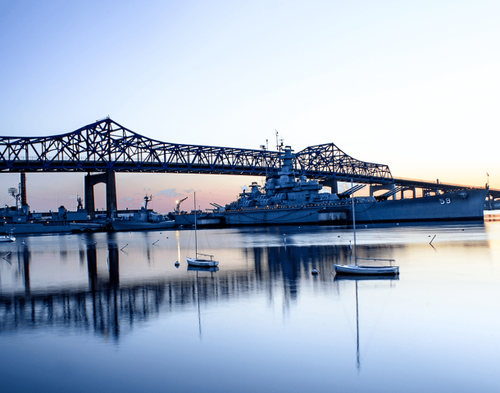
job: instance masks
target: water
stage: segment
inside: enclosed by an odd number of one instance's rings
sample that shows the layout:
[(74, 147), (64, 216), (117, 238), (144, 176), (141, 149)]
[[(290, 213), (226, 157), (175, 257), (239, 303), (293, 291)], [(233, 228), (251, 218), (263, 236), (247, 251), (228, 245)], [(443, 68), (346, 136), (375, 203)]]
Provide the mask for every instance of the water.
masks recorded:
[[(199, 230), (199, 245), (220, 260), (218, 271), (190, 270), (184, 262), (195, 239), (190, 231), (176, 231), (54, 236), (17, 236), (17, 243), (0, 245), (0, 301), (0, 391), (5, 392), (196, 392), (305, 392), (386, 392), (499, 391), (498, 368), (500, 361), (500, 223), (473, 224), (357, 227), (358, 257), (395, 258), (401, 272), (399, 279), (361, 280), (334, 278), (331, 264), (349, 262), (352, 230), (324, 226)], [(312, 268), (320, 269), (318, 277), (311, 274)]]

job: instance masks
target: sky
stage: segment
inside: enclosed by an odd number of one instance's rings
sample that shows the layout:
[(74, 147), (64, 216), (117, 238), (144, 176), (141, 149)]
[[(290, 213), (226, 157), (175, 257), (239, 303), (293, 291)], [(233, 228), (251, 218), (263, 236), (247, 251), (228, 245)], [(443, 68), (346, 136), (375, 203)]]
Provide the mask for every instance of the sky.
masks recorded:
[[(491, 188), (500, 188), (500, 170), (497, 156), (500, 125), (500, 2), (483, 0), (353, 1), (342, 0), (278, 1), (173, 1), (163, 0), (74, 2), (51, 0), (42, 1), (0, 0), (0, 136), (47, 136), (70, 132), (107, 116), (135, 133), (166, 142), (257, 149), (267, 141), (271, 150), (275, 148), (275, 130), (296, 152), (315, 144), (334, 143), (347, 154), (359, 160), (389, 165), (392, 176), (482, 186), (489, 180)], [(139, 207), (146, 193), (153, 195), (152, 207), (164, 213), (172, 210), (176, 200), (196, 190), (200, 207), (207, 208), (210, 202), (225, 204), (236, 198), (242, 187), (260, 178), (164, 174), (117, 174), (119, 209)], [(76, 195), (83, 196), (83, 174), (28, 174), (28, 202), (34, 210), (56, 209), (61, 203), (68, 208), (76, 207)], [(17, 186), (19, 175), (1, 173), (0, 203), (13, 204), (6, 189)], [(104, 185), (96, 187), (96, 207), (104, 208)]]

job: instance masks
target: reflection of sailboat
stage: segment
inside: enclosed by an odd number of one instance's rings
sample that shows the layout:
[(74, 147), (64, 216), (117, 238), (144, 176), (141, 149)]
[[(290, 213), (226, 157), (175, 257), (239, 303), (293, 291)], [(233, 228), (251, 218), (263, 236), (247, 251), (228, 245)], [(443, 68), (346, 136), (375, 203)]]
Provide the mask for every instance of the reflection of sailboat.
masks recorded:
[(210, 272), (215, 272), (219, 271), (219, 268), (215, 266), (213, 267), (204, 267), (188, 266), (187, 270), (190, 271), (194, 271), (199, 272), (197, 271)]
[[(194, 192), (194, 219), (195, 241), (195, 254), (194, 258), (186, 257), (188, 265), (198, 267), (213, 267), (218, 265), (218, 261), (213, 261), (213, 255), (205, 254), (198, 253), (197, 236), (197, 222), (196, 199), (196, 195)], [(210, 257), (210, 259), (200, 258), (199, 255), (206, 257)]]
[[(353, 227), (354, 239), (354, 264), (344, 265), (334, 264), (333, 267), (337, 274), (371, 275), (399, 275), (399, 267), (390, 265), (391, 266), (381, 266), (359, 265), (357, 264), (358, 259), (367, 259), (365, 258), (357, 258), (356, 251), (356, 237), (355, 214), (355, 202), (353, 196), (351, 200), (352, 208)], [(376, 259), (370, 258), (372, 260), (383, 260), (387, 261), (388, 259)], [(391, 263), (394, 260), (390, 259)]]
[(197, 306), (198, 316), (199, 332), (199, 336), (201, 340), (202, 338), (202, 330), (201, 317), (200, 296), (200, 291), (199, 280), (198, 276), (199, 272), (210, 272), (211, 274), (212, 279), (214, 278), (213, 273), (218, 271), (220, 269), (217, 267), (198, 267), (188, 266), (188, 271), (195, 271), (196, 273), (196, 294)]
[(333, 281), (347, 280), (351, 280), (355, 281), (356, 305), (356, 338), (357, 344), (356, 359), (358, 371), (360, 368), (360, 344), (359, 321), (359, 312), (358, 289), (358, 281), (379, 280), (399, 280), (398, 276), (375, 276), (344, 276), (336, 275)]

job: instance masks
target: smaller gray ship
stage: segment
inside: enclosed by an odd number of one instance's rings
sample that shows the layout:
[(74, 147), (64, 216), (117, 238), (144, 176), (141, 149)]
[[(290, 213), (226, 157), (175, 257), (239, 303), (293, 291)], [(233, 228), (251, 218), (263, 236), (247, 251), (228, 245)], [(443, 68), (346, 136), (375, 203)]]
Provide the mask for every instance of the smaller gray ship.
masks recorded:
[(153, 198), (146, 195), (144, 198), (146, 204), (137, 212), (132, 213), (132, 215), (113, 219), (110, 223), (111, 228), (115, 231), (124, 231), (147, 230), (158, 230), (171, 228), (175, 225), (175, 221), (173, 220), (166, 219), (163, 215), (159, 214), (148, 208), (148, 204)]
[(29, 206), (21, 199), (22, 191), (22, 185), (18, 193), (18, 188), (12, 187), (8, 189), (9, 193), (15, 200), (15, 206), (6, 206), (0, 209), (0, 233), (9, 234), (41, 234), (60, 233), (76, 231), (83, 231), (91, 226), (95, 229), (102, 227), (89, 222), (86, 209), (83, 209), (81, 198), (78, 198), (78, 206), (77, 211), (69, 211), (64, 206), (60, 206), (56, 212), (31, 212)]

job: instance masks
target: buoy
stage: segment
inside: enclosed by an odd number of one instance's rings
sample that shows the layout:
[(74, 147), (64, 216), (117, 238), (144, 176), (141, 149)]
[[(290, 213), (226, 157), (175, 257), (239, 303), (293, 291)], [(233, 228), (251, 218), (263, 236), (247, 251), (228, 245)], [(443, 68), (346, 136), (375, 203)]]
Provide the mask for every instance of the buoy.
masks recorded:
[(319, 274), (319, 271), (315, 268), (313, 268), (311, 272), (311, 274), (315, 275)]
[(175, 265), (176, 268), (178, 268), (180, 264), (179, 261), (176, 261), (174, 265)]

